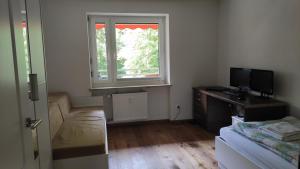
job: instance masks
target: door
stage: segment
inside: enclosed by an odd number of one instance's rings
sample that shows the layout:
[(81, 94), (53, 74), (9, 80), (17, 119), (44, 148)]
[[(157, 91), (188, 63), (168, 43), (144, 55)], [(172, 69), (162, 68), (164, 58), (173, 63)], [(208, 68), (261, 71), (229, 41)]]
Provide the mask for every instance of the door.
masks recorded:
[(50, 137), (49, 121), (47, 99), (47, 88), (45, 67), (44, 50), (42, 29), (40, 0), (25, 0), (26, 4), (28, 36), (28, 41), (30, 53), (31, 67), (31, 73), (37, 75), (37, 89), (36, 93), (38, 98), (34, 100), (35, 120), (40, 119), (44, 122), (37, 128), (39, 151), (40, 169), (48, 169), (52, 167), (52, 155)]
[(14, 49), (14, 66), (16, 74), (16, 83), (19, 99), (19, 106), (21, 122), (23, 124), (21, 127), (23, 135), (23, 151), (24, 169), (47, 169), (52, 168), (51, 151), (49, 128), (48, 115), (47, 100), (46, 93), (47, 93), (45, 76), (44, 63), (43, 47), (39, 1), (37, 0), (10, 0), (9, 8), (10, 10), (10, 20), (12, 36), (12, 45)]
[(15, 51), (14, 50), (15, 67), (17, 83), (17, 87), (19, 96), (21, 122), (23, 123), (22, 127), (24, 151), (24, 169), (39, 169), (40, 162), (39, 157), (38, 135), (36, 128), (30, 128), (25, 126), (26, 119), (34, 120), (36, 119), (35, 115), (34, 102), (30, 100), (29, 96), (30, 86), (30, 80), (29, 76), (31, 73), (31, 64), (29, 44), (28, 31), (27, 17), (26, 2), (23, 0), (11, 0), (10, 3), (10, 15), (12, 36), (13, 42), (12, 46), (14, 47)]

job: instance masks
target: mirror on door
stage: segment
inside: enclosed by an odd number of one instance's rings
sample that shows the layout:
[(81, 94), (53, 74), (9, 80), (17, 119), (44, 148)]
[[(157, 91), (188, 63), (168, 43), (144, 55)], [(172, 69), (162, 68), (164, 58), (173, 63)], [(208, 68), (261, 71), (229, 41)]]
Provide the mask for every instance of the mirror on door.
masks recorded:
[[(28, 22), (27, 10), (26, 4), (26, 0), (20, 0), (21, 6), (22, 25), (23, 42), (24, 46), (24, 51), (25, 55), (24, 55), (26, 63), (25, 63), (27, 79), (28, 87), (28, 94), (29, 94), (31, 89), (30, 86), (30, 75), (32, 72), (31, 66), (30, 47), (29, 42), (29, 38), (28, 29), (29, 31)], [(31, 131), (32, 138), (33, 150), (34, 159), (36, 160), (39, 156), (38, 138), (37, 129), (35, 128), (28, 128), (32, 130)], [(31, 118), (35, 119), (35, 114), (34, 109), (29, 109), (34, 112), (28, 112), (28, 116), (34, 116)]]
[(22, 31), (23, 35), (24, 49), (25, 55), (26, 67), (26, 71), (28, 76), (27, 77), (27, 81), (29, 84), (29, 75), (31, 72), (31, 67), (30, 65), (31, 63), (29, 55), (28, 36), (27, 29), (28, 31), (27, 24), (27, 20), (25, 0), (21, 0), (20, 3), (21, 1), (21, 8), (22, 24)]

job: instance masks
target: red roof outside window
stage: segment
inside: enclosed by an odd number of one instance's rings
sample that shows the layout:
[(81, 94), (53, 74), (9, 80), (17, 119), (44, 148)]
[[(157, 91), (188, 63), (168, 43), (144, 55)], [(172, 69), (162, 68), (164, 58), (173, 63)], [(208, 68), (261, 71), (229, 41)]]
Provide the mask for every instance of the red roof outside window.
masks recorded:
[(101, 29), (105, 28), (105, 24), (103, 24), (97, 23), (96, 25), (96, 29)]
[[(144, 30), (147, 29), (152, 29), (156, 30), (160, 27), (159, 26), (158, 24), (117, 24), (116, 23), (115, 28), (123, 30), (124, 29), (133, 29), (131, 30), (137, 29), (139, 28)], [(96, 25), (96, 29), (101, 29), (105, 28), (105, 24), (103, 24), (97, 23)]]
[(22, 22), (22, 27), (25, 28), (26, 28), (26, 22)]

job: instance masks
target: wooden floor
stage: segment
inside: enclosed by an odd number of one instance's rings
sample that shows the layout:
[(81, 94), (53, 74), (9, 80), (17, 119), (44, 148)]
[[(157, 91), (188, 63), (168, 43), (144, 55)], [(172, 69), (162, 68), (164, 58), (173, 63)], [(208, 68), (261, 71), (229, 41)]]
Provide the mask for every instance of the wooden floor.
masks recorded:
[(108, 134), (109, 150), (110, 156), (109, 161), (110, 169), (199, 169), (208, 169), (217, 168), (217, 163), (214, 157), (214, 136), (202, 130), (199, 126), (188, 123), (175, 123), (163, 122), (165, 123), (150, 124), (131, 126), (116, 126), (108, 128)]

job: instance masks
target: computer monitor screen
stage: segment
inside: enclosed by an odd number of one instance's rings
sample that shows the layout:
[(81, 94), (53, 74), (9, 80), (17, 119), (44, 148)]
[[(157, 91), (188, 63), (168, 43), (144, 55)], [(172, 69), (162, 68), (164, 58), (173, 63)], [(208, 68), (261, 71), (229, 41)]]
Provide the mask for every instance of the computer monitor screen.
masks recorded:
[(251, 71), (250, 69), (240, 68), (230, 68), (230, 86), (241, 88), (249, 88), (250, 82), (250, 75)]
[(273, 81), (274, 75), (273, 71), (265, 70), (252, 69), (251, 76), (250, 87), (252, 90), (266, 94), (273, 94)]

